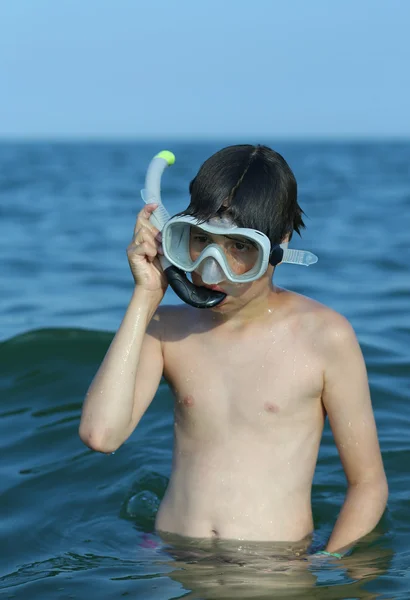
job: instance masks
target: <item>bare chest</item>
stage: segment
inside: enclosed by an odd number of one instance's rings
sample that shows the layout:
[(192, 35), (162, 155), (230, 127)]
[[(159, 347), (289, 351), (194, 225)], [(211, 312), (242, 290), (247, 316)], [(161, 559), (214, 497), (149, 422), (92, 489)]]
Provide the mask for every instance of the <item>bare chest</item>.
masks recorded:
[(275, 336), (263, 335), (253, 339), (244, 340), (220, 339), (209, 336), (193, 336), (166, 349), (165, 360), (165, 374), (175, 394), (175, 423), (195, 437), (209, 439), (210, 434), (225, 435), (231, 431), (238, 431), (263, 434), (308, 422), (318, 417), (318, 409), (323, 383), (322, 367), (308, 340), (300, 339), (296, 345), (293, 336)]

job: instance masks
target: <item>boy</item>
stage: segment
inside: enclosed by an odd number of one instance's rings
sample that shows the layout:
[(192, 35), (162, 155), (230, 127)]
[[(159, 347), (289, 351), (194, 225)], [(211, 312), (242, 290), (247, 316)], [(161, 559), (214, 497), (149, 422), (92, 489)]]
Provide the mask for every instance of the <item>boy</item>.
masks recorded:
[(168, 284), (157, 255), (163, 254), (160, 233), (148, 220), (156, 205), (147, 205), (138, 215), (133, 239), (127, 251), (136, 287), (121, 325), (88, 392), (80, 426), (80, 437), (90, 448), (108, 453), (117, 449), (131, 434), (153, 399), (163, 374), (175, 394), (175, 428), (173, 466), (169, 486), (156, 517), (157, 530), (189, 537), (298, 542), (312, 533), (311, 486), (326, 414), (329, 419), (348, 482), (347, 496), (327, 546), (327, 552), (340, 553), (375, 528), (387, 504), (387, 484), (380, 452), (363, 357), (351, 326), (341, 315), (305, 297), (273, 285), (274, 262), (255, 280), (237, 283), (258, 259), (250, 241), (201, 229), (201, 224), (221, 219), (266, 235), (273, 249), (304, 227), (294, 175), (281, 155), (264, 146), (241, 145), (225, 148), (206, 160), (190, 186), (191, 202), (184, 214), (197, 219), (189, 234), (189, 258), (193, 261), (213, 243), (225, 260), (220, 269), (216, 280), (199, 268), (192, 272), (192, 283), (225, 293), (223, 302), (202, 311), (187, 305), (158, 308)]

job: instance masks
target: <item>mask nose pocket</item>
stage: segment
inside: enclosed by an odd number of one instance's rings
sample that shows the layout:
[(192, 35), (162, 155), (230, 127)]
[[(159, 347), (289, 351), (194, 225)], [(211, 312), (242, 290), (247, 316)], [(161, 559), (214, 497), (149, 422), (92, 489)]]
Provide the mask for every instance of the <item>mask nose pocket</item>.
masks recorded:
[(226, 278), (224, 273), (217, 261), (212, 257), (208, 257), (200, 264), (196, 270), (200, 275), (204, 283), (208, 285), (215, 285), (221, 282)]

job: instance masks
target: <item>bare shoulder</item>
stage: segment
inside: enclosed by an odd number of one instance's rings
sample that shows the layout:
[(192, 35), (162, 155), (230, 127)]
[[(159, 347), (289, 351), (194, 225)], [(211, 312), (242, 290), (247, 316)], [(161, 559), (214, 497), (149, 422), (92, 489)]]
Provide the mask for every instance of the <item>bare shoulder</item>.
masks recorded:
[(347, 318), (333, 309), (323, 304), (305, 296), (292, 292), (288, 292), (291, 296), (291, 301), (290, 305), (292, 318), (294, 318), (297, 324), (307, 335), (312, 336), (317, 346), (322, 348), (326, 352), (357, 344), (356, 336), (353, 328)]
[(158, 307), (157, 311), (152, 318), (148, 330), (149, 334), (159, 339), (163, 342), (180, 340), (189, 335), (194, 327), (196, 321), (194, 317), (194, 309), (185, 305), (176, 306), (168, 305), (163, 305)]

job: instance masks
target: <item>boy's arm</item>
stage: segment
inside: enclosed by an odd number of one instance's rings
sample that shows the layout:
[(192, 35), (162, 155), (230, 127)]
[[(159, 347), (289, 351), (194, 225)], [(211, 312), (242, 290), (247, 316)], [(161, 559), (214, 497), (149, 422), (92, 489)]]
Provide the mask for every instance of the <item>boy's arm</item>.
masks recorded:
[(322, 397), (347, 480), (348, 488), (344, 503), (326, 548), (330, 552), (342, 552), (358, 540), (373, 530), (381, 518), (387, 503), (388, 488), (379, 446), (375, 421), (371, 403), (367, 374), (363, 356), (352, 327), (342, 316), (333, 314), (332, 321), (327, 328), (327, 363), (324, 376), (324, 389)]
[(161, 298), (136, 287), (123, 320), (87, 393), (82, 412), (79, 434), (83, 442), (94, 450), (106, 453), (114, 452), (130, 435), (153, 399), (162, 376), (163, 364), (160, 311), (153, 317)]

